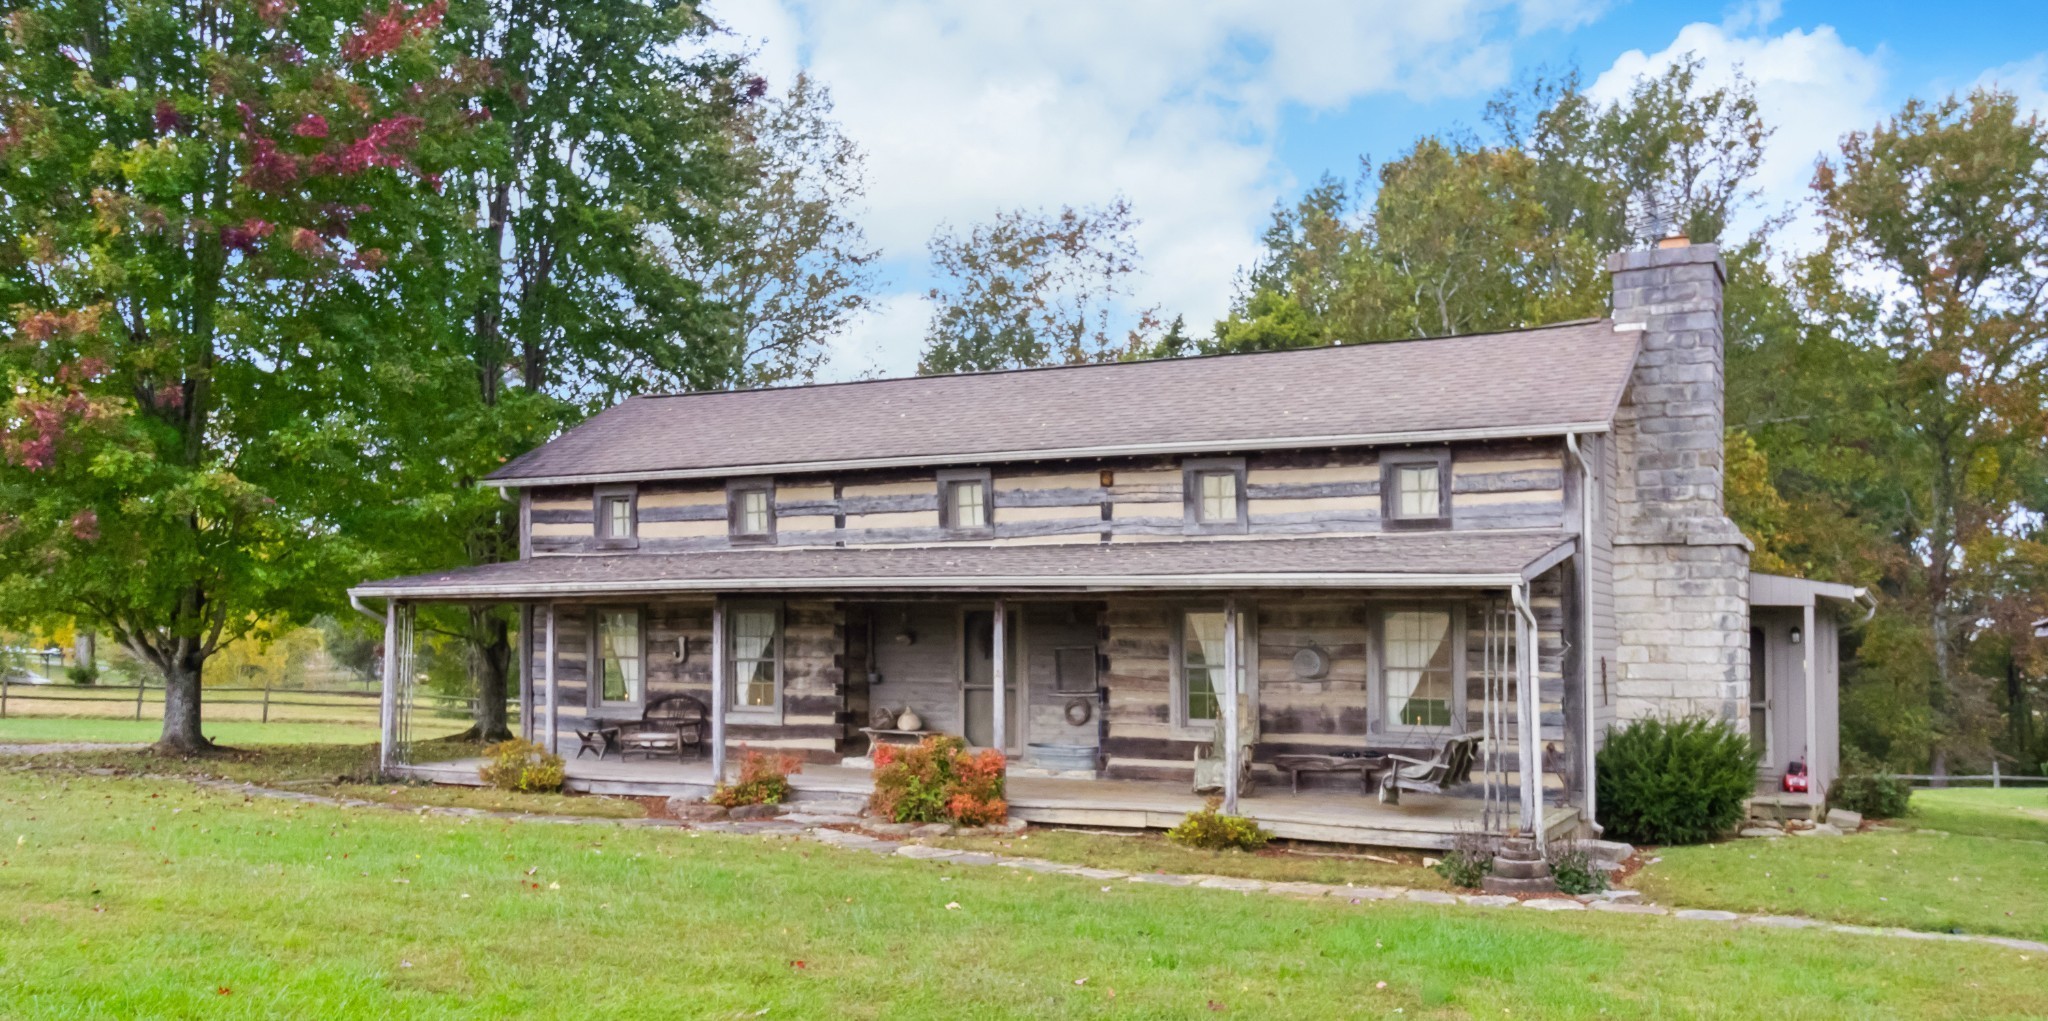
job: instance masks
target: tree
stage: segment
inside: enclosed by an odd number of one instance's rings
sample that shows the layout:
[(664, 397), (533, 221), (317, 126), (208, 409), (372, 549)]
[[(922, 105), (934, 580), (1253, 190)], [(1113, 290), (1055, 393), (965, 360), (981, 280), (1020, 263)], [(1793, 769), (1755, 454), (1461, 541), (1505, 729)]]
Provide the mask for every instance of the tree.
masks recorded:
[(1810, 281), (1814, 306), (1859, 330), (1861, 342), (1883, 352), (1890, 369), (1882, 393), (1892, 441), (1879, 468), (1898, 493), (1896, 593), (1922, 617), (1931, 670), (1932, 769), (1942, 773), (1951, 754), (1980, 755), (1993, 734), (1996, 679), (1973, 669), (1971, 650), (2001, 623), (2010, 633), (2041, 605), (2011, 606), (2042, 579), (2048, 555), (2040, 530), (2048, 455), (2048, 129), (2037, 116), (2023, 116), (2011, 94), (1981, 91), (1932, 103), (1909, 101), (1894, 118), (1845, 139), (1839, 157), (1821, 163), (1812, 182), (1827, 236)]
[[(724, 387), (744, 378), (743, 352), (733, 340), (736, 315), (670, 255), (675, 249), (721, 250), (721, 212), (745, 188), (745, 164), (733, 154), (733, 119), (765, 87), (733, 58), (709, 53), (702, 44), (709, 28), (695, 4), (622, 0), (555, 5), (524, 0), (470, 0), (451, 9), (446, 46), (488, 64), (488, 128), (450, 171), (449, 191), (471, 203), (461, 226), (435, 239), (447, 266), (436, 301), (420, 302), (441, 326), (441, 351), (456, 356), (434, 375), (438, 399), (395, 410), (404, 477), (384, 506), (358, 517), (358, 532), (378, 550), (380, 574), (512, 559), (518, 550), (516, 510), (477, 483), (494, 468), (591, 412), (633, 392)], [(510, 615), (502, 606), (430, 613), (423, 626), (460, 636), (467, 646), (478, 699), (471, 737), (489, 741), (510, 735), (505, 710), (513, 661)]]
[(481, 114), (471, 103), (479, 70), (436, 49), (441, 3), (365, 10), (350, 2), (44, 1), (14, 8), (0, 66), (0, 214), (8, 244), (0, 252), (0, 298), (17, 320), (0, 356), (6, 399), (0, 446), (0, 615), (12, 621), (61, 614), (105, 631), (163, 675), (167, 694), (159, 748), (201, 751), (201, 672), (223, 644), (260, 630), (272, 612), (297, 613), (358, 561), (361, 549), (336, 534), (337, 502), (319, 480), (376, 474), (377, 440), (366, 414), (410, 358), (402, 288), (419, 255), (413, 237), (442, 211), (442, 151)]
[(934, 309), (919, 370), (924, 375), (1111, 360), (1137, 346), (1159, 324), (1153, 311), (1141, 312), (1124, 338), (1114, 337), (1119, 300), (1131, 296), (1131, 279), (1138, 271), (1138, 253), (1131, 233), (1138, 223), (1128, 202), (1120, 197), (1101, 209), (1064, 207), (1057, 215), (1023, 210), (1006, 211), (961, 237), (942, 227), (929, 243), (933, 267), (944, 282), (929, 292)]
[(830, 91), (802, 74), (784, 95), (746, 105), (735, 122), (735, 148), (748, 186), (730, 199), (719, 212), (720, 229), (714, 247), (678, 251), (676, 257), (707, 295), (734, 316), (729, 339), (737, 371), (731, 382), (745, 386), (812, 380), (831, 343), (870, 305), (878, 250), (870, 249), (852, 210), (864, 193), (864, 156), (833, 119)]

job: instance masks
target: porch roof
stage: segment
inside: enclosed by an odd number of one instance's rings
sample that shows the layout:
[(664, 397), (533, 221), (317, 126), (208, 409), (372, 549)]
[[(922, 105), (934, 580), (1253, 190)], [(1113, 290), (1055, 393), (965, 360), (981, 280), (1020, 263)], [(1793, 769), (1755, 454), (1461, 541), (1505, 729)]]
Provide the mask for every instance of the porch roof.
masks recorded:
[(553, 555), (365, 583), (350, 590), (353, 596), (432, 600), (474, 600), (685, 592), (905, 591), (909, 592), (1319, 588), (1506, 587), (1540, 574), (1571, 554), (1574, 537), (1554, 532), (1461, 533), (1445, 532), (1274, 539), (1218, 539), (1036, 545), (967, 545), (731, 550), (668, 554)]

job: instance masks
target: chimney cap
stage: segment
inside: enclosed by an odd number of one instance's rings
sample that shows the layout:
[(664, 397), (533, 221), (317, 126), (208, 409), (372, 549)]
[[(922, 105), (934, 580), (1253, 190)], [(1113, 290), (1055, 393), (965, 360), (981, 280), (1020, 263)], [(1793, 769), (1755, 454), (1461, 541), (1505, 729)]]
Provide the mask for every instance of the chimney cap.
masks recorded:
[(1687, 247), (1692, 244), (1689, 238), (1683, 232), (1660, 239), (1655, 246), (1660, 249), (1671, 249)]

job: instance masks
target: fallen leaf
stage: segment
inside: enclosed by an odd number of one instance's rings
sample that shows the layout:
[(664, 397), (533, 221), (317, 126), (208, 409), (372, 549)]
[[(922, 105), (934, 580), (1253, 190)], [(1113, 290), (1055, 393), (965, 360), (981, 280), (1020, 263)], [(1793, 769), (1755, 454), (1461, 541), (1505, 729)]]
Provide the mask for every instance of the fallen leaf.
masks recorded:
[(957, 902), (948, 902), (945, 906), (945, 910), (957, 910), (962, 906)]

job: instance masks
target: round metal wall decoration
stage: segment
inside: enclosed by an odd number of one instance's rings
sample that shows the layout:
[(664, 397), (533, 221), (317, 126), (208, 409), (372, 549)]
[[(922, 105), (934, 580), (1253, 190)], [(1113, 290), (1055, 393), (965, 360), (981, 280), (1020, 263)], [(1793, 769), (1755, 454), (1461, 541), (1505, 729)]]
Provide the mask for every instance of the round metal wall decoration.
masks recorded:
[(1292, 662), (1292, 670), (1298, 678), (1311, 680), (1326, 677), (1331, 665), (1329, 654), (1319, 647), (1310, 646), (1299, 649), (1294, 656)]
[(1078, 727), (1087, 725), (1092, 719), (1093, 709), (1093, 700), (1086, 698), (1074, 698), (1067, 701), (1064, 707), (1065, 719), (1070, 725)]

